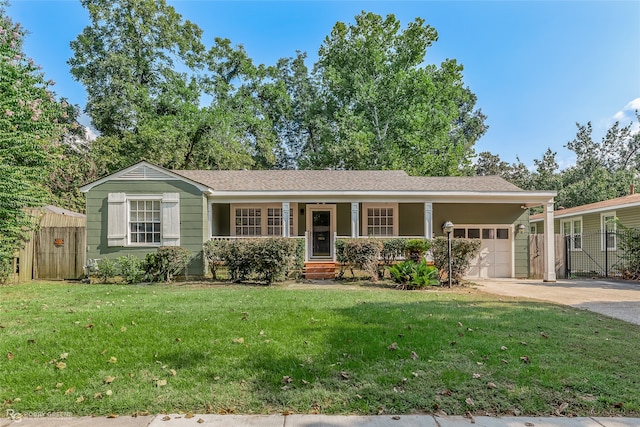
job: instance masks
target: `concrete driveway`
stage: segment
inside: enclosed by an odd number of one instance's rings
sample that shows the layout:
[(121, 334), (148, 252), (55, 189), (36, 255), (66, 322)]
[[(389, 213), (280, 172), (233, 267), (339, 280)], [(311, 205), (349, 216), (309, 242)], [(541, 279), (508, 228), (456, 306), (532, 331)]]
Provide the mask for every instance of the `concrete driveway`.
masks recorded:
[(544, 282), (540, 280), (493, 279), (475, 280), (478, 290), (496, 295), (543, 300), (588, 310), (640, 325), (640, 282), (605, 280), (559, 280), (555, 282)]

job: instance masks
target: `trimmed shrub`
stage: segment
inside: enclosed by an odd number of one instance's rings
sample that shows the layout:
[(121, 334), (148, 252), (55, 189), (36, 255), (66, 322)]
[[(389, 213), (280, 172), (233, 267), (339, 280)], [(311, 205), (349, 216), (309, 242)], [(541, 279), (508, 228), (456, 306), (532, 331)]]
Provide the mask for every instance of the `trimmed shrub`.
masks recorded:
[(305, 261), (305, 240), (302, 238), (295, 238), (293, 239), (289, 239), (295, 241), (294, 248), (294, 252), (293, 257), (291, 261), (287, 266), (286, 277), (296, 279), (298, 279), (302, 277)]
[(147, 254), (145, 261), (145, 279), (154, 282), (170, 282), (174, 279), (176, 275), (185, 270), (188, 263), (192, 257), (191, 252), (186, 248), (175, 246), (158, 247), (157, 252)]
[[(342, 239), (337, 239), (335, 242), (335, 248), (336, 260), (339, 264), (340, 267), (339, 272), (336, 278), (338, 281), (344, 278), (345, 271), (347, 266), (349, 262), (345, 253), (345, 246), (346, 242)], [(353, 275), (353, 269), (351, 269), (352, 277)]]
[(406, 248), (407, 239), (399, 238), (392, 239), (386, 239), (382, 241), (382, 247), (381, 256), (383, 267), (378, 269), (378, 273), (380, 278), (384, 278), (384, 266), (390, 266), (404, 256)]
[(406, 258), (414, 261), (419, 262), (424, 259), (425, 254), (429, 249), (431, 245), (429, 240), (425, 239), (411, 239), (406, 241), (405, 248), (405, 254)]
[(218, 280), (217, 273), (220, 266), (224, 264), (223, 260), (220, 256), (220, 247), (226, 244), (228, 242), (225, 240), (209, 240), (204, 245), (204, 254), (206, 259), (208, 263), (209, 269), (212, 275), (212, 280)]
[(392, 278), (398, 284), (398, 288), (403, 289), (415, 289), (439, 284), (439, 270), (434, 266), (429, 266), (425, 260), (418, 262), (407, 260), (389, 267), (389, 271)]
[(109, 283), (109, 280), (113, 278), (118, 275), (118, 267), (117, 263), (112, 260), (108, 258), (103, 258), (98, 262), (97, 267), (98, 267), (96, 276), (97, 276), (101, 283)]
[(133, 255), (129, 255), (125, 256), (121, 256), (116, 259), (117, 264), (118, 264), (121, 276), (126, 283), (130, 284), (139, 283), (143, 279), (145, 274), (144, 261), (140, 259)]
[(263, 239), (251, 239), (219, 240), (205, 245), (205, 251), (210, 267), (213, 263), (216, 269), (220, 263), (226, 263), (231, 281), (240, 282), (247, 280), (251, 275), (256, 275), (257, 279), (269, 284), (276, 280), (286, 276), (286, 273), (295, 270), (300, 274), (304, 263), (304, 241), (300, 242), (300, 239), (295, 239), (279, 237), (274, 237)]
[(381, 241), (373, 238), (366, 239), (344, 239), (344, 254), (348, 263), (362, 270), (371, 274), (371, 277), (374, 281), (378, 279), (378, 262), (383, 246)]
[[(469, 269), (471, 259), (478, 254), (480, 247), (480, 240), (477, 239), (451, 238), (452, 254), (452, 282), (457, 283)], [(448, 272), (448, 238), (440, 236), (431, 240), (431, 254), (433, 258), (434, 264), (440, 272), (441, 281)]]

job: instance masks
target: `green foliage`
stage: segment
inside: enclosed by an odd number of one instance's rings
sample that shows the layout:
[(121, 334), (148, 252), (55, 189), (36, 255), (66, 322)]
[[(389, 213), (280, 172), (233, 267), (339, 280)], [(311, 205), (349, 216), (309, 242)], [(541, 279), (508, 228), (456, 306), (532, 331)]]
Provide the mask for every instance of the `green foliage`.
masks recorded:
[[(336, 261), (339, 263), (339, 272), (335, 279), (341, 280), (344, 278), (345, 270), (349, 263), (348, 259), (345, 252), (345, 248), (346, 242), (342, 239), (336, 239), (334, 244), (335, 248)], [(353, 270), (351, 270), (352, 274), (353, 277)]]
[(209, 269), (212, 275), (213, 280), (218, 280), (217, 274), (219, 268), (224, 262), (220, 255), (221, 251), (220, 247), (226, 245), (227, 240), (208, 240), (204, 245), (204, 255), (208, 263)]
[(122, 279), (129, 284), (135, 284), (141, 282), (145, 275), (145, 261), (133, 255), (129, 255), (125, 256), (121, 256), (116, 259)]
[(8, 2), (0, 0), (0, 282), (6, 280), (14, 254), (20, 247), (27, 234), (36, 227), (36, 223), (26, 208), (43, 206), (49, 199), (46, 188), (48, 176), (60, 153), (60, 139), (65, 131), (65, 116), (67, 112), (62, 103), (58, 103), (51, 91), (52, 81), (48, 81), (33, 60), (24, 54), (23, 49), (25, 30), (7, 16), (4, 7)]
[(154, 282), (172, 282), (177, 274), (186, 270), (186, 267), (192, 256), (191, 252), (186, 248), (175, 246), (158, 247), (157, 252), (147, 254), (145, 260), (144, 266), (145, 270), (145, 279)]
[(380, 257), (383, 246), (382, 242), (377, 239), (367, 238), (365, 239), (344, 239), (344, 245), (343, 254), (347, 261), (347, 263), (366, 272), (371, 274), (372, 280), (378, 280), (378, 261)]
[(406, 242), (405, 249), (405, 253), (407, 258), (416, 262), (423, 260), (425, 253), (429, 250), (430, 246), (430, 241), (426, 239), (411, 239)]
[(411, 260), (407, 260), (389, 267), (389, 271), (392, 278), (395, 282), (399, 284), (398, 287), (402, 289), (415, 289), (439, 284), (439, 270), (434, 266), (428, 265), (425, 259), (418, 262)]
[(290, 278), (297, 279), (301, 278), (303, 271), (305, 263), (305, 247), (306, 241), (302, 238), (294, 238), (293, 241), (295, 242), (293, 258), (292, 262), (288, 266), (286, 276)]
[(118, 263), (108, 258), (104, 258), (99, 261), (97, 265), (98, 269), (96, 274), (99, 279), (101, 283), (109, 283), (109, 281), (118, 275), (119, 271), (118, 267)]
[(310, 77), (301, 57), (278, 63), (289, 91), (292, 95), (290, 112), (295, 123), (287, 129), (291, 131), (291, 152), (298, 153), (298, 164), (302, 167), (333, 167), (349, 169), (403, 169), (414, 175), (456, 175), (467, 168), (475, 141), (485, 132), (484, 116), (474, 109), (476, 97), (463, 83), (461, 66), (454, 60), (446, 60), (439, 66), (425, 64), (426, 51), (438, 38), (437, 31), (418, 17), (403, 29), (394, 15), (383, 16), (364, 12), (356, 16), (354, 24), (336, 23), (319, 50), (319, 58)]
[(304, 240), (300, 244), (301, 239), (294, 239), (279, 237), (273, 237), (262, 239), (247, 239), (219, 240), (205, 244), (205, 253), (210, 265), (222, 263), (226, 264), (232, 282), (241, 282), (247, 280), (251, 275), (255, 275), (259, 281), (263, 281), (268, 285), (281, 278), (285, 277), (288, 272), (294, 271), (301, 272), (304, 264)]
[(627, 280), (636, 280), (640, 279), (640, 229), (625, 227), (618, 219), (616, 222), (617, 245), (619, 250), (622, 255), (622, 261), (619, 268), (622, 277)]
[[(457, 284), (469, 268), (471, 259), (478, 254), (480, 247), (480, 239), (475, 239), (453, 238), (451, 241), (451, 248), (452, 256), (451, 260), (452, 268), (452, 282)], [(449, 263), (448, 252), (448, 238), (439, 236), (431, 240), (431, 253), (435, 267), (440, 271), (441, 278), (448, 274)]]
[(382, 268), (378, 268), (378, 274), (380, 278), (384, 278), (384, 266), (390, 266), (400, 258), (404, 256), (406, 247), (407, 239), (399, 238), (394, 238), (392, 239), (386, 239), (382, 240), (382, 245), (383, 245), (381, 253), (382, 264)]

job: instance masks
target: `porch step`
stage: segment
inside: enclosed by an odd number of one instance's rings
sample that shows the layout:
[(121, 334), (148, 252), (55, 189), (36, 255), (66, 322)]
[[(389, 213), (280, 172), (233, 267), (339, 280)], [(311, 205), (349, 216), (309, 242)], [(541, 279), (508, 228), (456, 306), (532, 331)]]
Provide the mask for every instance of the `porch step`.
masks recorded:
[(336, 262), (306, 262), (305, 265), (303, 274), (305, 279), (312, 279), (316, 280), (321, 279), (331, 279), (335, 278)]

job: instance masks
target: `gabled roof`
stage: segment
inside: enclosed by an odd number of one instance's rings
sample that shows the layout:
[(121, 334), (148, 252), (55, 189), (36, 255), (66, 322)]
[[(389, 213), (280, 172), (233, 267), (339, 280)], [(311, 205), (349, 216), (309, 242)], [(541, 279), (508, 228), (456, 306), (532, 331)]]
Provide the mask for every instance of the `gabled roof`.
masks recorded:
[(497, 176), (465, 177), (414, 177), (407, 175), (404, 171), (390, 170), (386, 171), (330, 170), (239, 170), (230, 171), (213, 170), (175, 170), (174, 173), (212, 188), (215, 192), (230, 191), (236, 192), (245, 191), (404, 191), (462, 191), (485, 192), (523, 191), (516, 186)]
[[(640, 194), (632, 194), (626, 196), (569, 208), (556, 210), (554, 212), (554, 218), (560, 218), (584, 214), (593, 213), (616, 209), (640, 206)], [(530, 217), (530, 222), (542, 221), (544, 214), (535, 214)]]
[(300, 197), (319, 198), (335, 198), (356, 196), (363, 197), (403, 197), (422, 199), (426, 197), (437, 198), (441, 201), (467, 201), (473, 199), (491, 203), (519, 203), (525, 206), (531, 206), (547, 202), (555, 196), (556, 192), (542, 191), (525, 191), (497, 176), (455, 177), (411, 177), (403, 171), (393, 170), (381, 171), (303, 170), (168, 170), (144, 161), (82, 187), (81, 192), (87, 192), (96, 186), (108, 181), (179, 180), (190, 183), (208, 196), (250, 199), (257, 198)]

